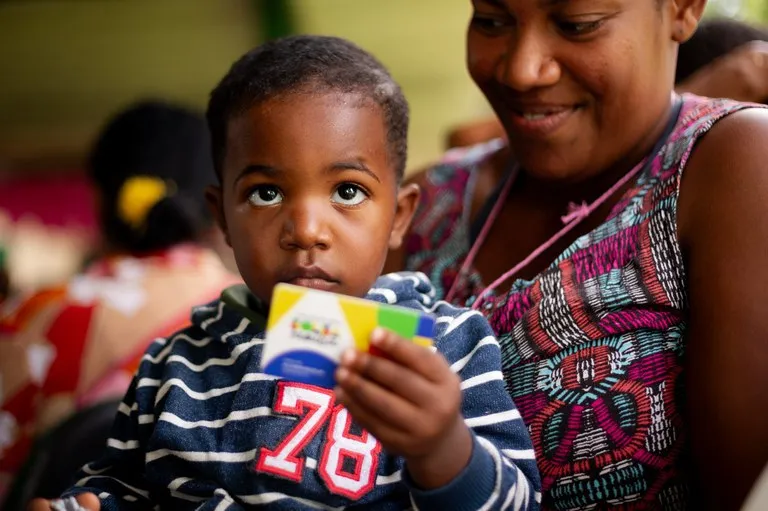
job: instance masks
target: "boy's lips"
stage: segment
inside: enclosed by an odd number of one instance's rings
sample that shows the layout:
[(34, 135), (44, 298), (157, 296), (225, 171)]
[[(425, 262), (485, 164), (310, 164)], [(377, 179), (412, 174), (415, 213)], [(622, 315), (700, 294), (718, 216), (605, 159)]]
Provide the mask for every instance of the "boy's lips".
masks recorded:
[(287, 269), (280, 277), (279, 281), (295, 285), (314, 289), (330, 291), (340, 284), (340, 282), (319, 266), (296, 266)]

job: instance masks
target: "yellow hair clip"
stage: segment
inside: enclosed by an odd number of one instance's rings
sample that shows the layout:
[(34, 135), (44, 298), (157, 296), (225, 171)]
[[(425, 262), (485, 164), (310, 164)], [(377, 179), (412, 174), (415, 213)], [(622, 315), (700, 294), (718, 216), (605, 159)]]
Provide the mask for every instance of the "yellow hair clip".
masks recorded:
[(117, 201), (117, 213), (120, 219), (132, 228), (136, 230), (143, 226), (147, 216), (152, 207), (168, 195), (168, 185), (164, 180), (153, 176), (140, 175), (128, 178), (123, 184), (118, 194)]

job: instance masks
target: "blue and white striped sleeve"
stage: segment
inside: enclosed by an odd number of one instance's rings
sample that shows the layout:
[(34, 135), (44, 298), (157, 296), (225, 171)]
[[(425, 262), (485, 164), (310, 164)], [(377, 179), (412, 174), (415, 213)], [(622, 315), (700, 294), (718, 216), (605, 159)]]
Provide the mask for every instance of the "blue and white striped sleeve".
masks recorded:
[(529, 433), (505, 386), (501, 369), (501, 354), (499, 345), (488, 323), (479, 312), (456, 309), (448, 305), (439, 304), (434, 312), (438, 315), (436, 337), (438, 350), (447, 358), (453, 371), (461, 377), (462, 413), (473, 435), (473, 452), (467, 467), (447, 486), (429, 491), (422, 491), (409, 484), (415, 509), (490, 510), (537, 510), (540, 502), (540, 481)]
[[(118, 409), (106, 447), (100, 459), (83, 467), (77, 476), (78, 480), (75, 485), (64, 493), (63, 498), (89, 492), (98, 496), (101, 504), (101, 509), (106, 511), (144, 509), (152, 508), (153, 504), (146, 488), (144, 476), (145, 446), (154, 426), (154, 417), (151, 406), (157, 388), (150, 374), (154, 368), (146, 359), (142, 363)], [(149, 350), (150, 355), (154, 348), (161, 348), (164, 341), (158, 340)]]

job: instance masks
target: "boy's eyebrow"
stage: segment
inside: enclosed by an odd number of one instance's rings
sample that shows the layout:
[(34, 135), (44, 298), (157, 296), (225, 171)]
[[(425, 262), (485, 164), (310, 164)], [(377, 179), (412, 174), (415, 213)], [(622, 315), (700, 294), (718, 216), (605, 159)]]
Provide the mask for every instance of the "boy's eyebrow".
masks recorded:
[[(252, 174), (259, 174), (273, 178), (281, 174), (281, 170), (266, 165), (256, 164), (250, 164), (242, 169), (233, 182), (233, 188), (236, 187), (238, 182), (243, 178)], [(334, 163), (328, 167), (328, 172), (336, 172), (348, 170), (354, 170), (362, 172), (368, 175), (380, 183), (381, 179), (361, 161), (342, 161)]]
[(264, 175), (268, 177), (274, 177), (282, 172), (277, 169), (265, 165), (255, 164), (248, 165), (240, 171), (233, 183), (234, 188), (240, 180), (246, 176), (252, 174), (260, 174)]
[(381, 181), (377, 175), (372, 171), (361, 161), (347, 161), (337, 162), (333, 164), (329, 167), (329, 171), (357, 170), (366, 174), (370, 176), (378, 182), (381, 183)]

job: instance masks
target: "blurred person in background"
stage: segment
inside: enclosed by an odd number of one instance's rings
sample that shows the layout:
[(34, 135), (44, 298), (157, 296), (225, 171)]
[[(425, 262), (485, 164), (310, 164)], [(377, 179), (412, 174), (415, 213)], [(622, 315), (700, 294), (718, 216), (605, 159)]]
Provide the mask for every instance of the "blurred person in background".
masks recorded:
[[(703, 21), (691, 39), (679, 46), (675, 80), (677, 92), (686, 92), (709, 97), (721, 97), (749, 102), (765, 103), (768, 98), (768, 29), (728, 18), (717, 18)], [(448, 148), (465, 147), (506, 136), (502, 124), (494, 117), (460, 125), (449, 131), (445, 141)]]
[(675, 78), (678, 91), (716, 98), (721, 97), (747, 102), (765, 103), (768, 98), (768, 30), (764, 27), (755, 26), (736, 20), (725, 18), (704, 21), (690, 40), (680, 46)]
[(0, 305), (4, 302), (8, 295), (10, 291), (10, 283), (9, 276), (7, 271), (6, 262), (6, 251), (4, 247), (0, 243)]
[(215, 299), (223, 288), (239, 281), (208, 246), (220, 244), (221, 235), (208, 212), (203, 193), (205, 186), (215, 181), (207, 127), (201, 115), (173, 105), (150, 101), (137, 104), (115, 116), (102, 132), (91, 153), (88, 172), (96, 193), (102, 241), (98, 257), (84, 271), (59, 287), (43, 290), (23, 300), (0, 318), (0, 503), (15, 473), (25, 461), (34, 440), (78, 411), (123, 396), (141, 357), (149, 342), (188, 325), (190, 307)]

